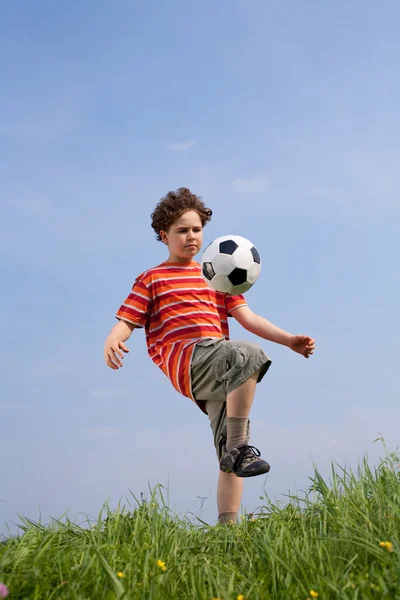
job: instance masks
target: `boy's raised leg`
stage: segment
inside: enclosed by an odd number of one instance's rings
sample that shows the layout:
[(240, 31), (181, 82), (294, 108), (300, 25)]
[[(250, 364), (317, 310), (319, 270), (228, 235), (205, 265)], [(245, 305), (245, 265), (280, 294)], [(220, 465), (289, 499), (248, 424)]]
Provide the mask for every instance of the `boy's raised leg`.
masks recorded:
[(227, 473), (234, 472), (237, 477), (249, 477), (267, 473), (270, 468), (269, 464), (261, 458), (258, 449), (248, 445), (247, 438), (247, 423), (254, 397), (259, 371), (257, 371), (241, 385), (227, 396), (227, 440), (220, 463), (220, 469)]

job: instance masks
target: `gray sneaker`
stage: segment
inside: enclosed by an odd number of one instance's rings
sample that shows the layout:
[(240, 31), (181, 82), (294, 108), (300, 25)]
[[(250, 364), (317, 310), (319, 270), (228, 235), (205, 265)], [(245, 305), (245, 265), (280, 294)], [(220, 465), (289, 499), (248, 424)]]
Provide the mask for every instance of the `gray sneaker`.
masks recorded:
[(260, 458), (260, 451), (253, 446), (243, 445), (242, 447), (233, 449), (228, 453), (224, 445), (219, 469), (227, 473), (234, 472), (237, 477), (250, 477), (268, 473), (270, 469), (270, 466), (267, 462)]

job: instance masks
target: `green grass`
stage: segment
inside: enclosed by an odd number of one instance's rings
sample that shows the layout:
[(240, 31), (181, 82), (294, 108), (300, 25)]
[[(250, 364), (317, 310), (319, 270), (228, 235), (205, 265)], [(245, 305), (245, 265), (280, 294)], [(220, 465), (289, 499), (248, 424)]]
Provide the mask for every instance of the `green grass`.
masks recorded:
[[(198, 526), (171, 514), (164, 501), (161, 487), (155, 488), (149, 500), (134, 501), (134, 505), (112, 511), (105, 504), (96, 524), (86, 523), (83, 528), (67, 519), (46, 526), (21, 518), (22, 535), (0, 543), (0, 581), (8, 586), (11, 599), (68, 599), (72, 600), (155, 599), (237, 600), (241, 595), (247, 600), (307, 600), (312, 589), (320, 599), (363, 600), (400, 600), (400, 476), (397, 456), (389, 453), (378, 466), (372, 469), (365, 458), (356, 474), (334, 465), (327, 482), (315, 468), (310, 490), (301, 497), (290, 497), (286, 505), (275, 505), (267, 497), (256, 515), (245, 515), (238, 526)], [(378, 542), (390, 542), (393, 546), (381, 547)], [(165, 571), (157, 562), (165, 562)]]

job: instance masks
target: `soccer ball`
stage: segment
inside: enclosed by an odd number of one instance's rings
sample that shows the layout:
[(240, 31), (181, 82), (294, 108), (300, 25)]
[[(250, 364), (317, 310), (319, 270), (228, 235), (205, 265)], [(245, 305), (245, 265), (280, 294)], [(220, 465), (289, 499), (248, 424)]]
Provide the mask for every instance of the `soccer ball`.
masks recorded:
[(201, 265), (203, 277), (206, 281), (215, 291), (220, 292), (227, 293), (231, 295), (242, 294), (249, 290), (259, 277), (261, 270), (261, 260), (258, 251), (250, 241), (243, 237), (235, 235), (226, 235), (215, 239), (203, 252)]

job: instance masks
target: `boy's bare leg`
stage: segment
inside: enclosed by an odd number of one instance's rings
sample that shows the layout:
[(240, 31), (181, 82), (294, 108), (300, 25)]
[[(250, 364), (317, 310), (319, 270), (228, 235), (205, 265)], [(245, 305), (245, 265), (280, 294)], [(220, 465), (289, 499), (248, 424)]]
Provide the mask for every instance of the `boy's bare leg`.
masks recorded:
[(237, 517), (240, 506), (243, 488), (244, 480), (235, 476), (234, 473), (226, 473), (220, 470), (219, 474), (217, 494), (217, 501), (219, 521), (221, 523), (225, 523), (231, 520), (236, 523)]

